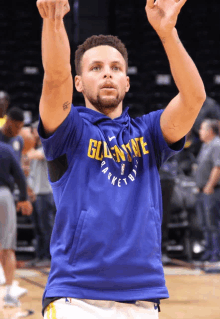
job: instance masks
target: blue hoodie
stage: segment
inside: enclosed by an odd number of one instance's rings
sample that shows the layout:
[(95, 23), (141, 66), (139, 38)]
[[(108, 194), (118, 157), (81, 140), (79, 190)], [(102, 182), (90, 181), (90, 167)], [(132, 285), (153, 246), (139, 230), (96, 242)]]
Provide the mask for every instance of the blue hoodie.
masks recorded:
[[(160, 125), (161, 110), (143, 116), (135, 119), (130, 119), (127, 108), (121, 116), (113, 120), (99, 112), (83, 107), (72, 107), (69, 115), (52, 136), (45, 138), (41, 120), (39, 126), (39, 131), (47, 160), (49, 162), (50, 180), (53, 191), (57, 212), (51, 239), (50, 251), (52, 256), (51, 269), (43, 298), (50, 297), (68, 297), (86, 299), (109, 300), (146, 300), (168, 298), (168, 292), (166, 287), (161, 259), (161, 237), (162, 203), (160, 180), (158, 170), (162, 163), (184, 147), (185, 138), (169, 147), (163, 137)], [(56, 159), (61, 159), (54, 174), (50, 167), (55, 167)]]

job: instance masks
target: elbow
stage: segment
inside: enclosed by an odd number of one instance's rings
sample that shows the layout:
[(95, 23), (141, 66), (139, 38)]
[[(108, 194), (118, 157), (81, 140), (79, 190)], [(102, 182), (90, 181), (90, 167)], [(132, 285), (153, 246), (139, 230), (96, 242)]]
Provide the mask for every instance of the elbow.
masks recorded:
[(205, 101), (207, 96), (206, 97), (206, 93), (204, 85), (202, 85), (201, 89), (198, 91), (197, 91), (195, 95), (196, 97), (195, 99), (197, 104), (202, 106), (203, 105)]
[(206, 94), (205, 90), (204, 90), (200, 92), (196, 92), (193, 94), (193, 98), (188, 101), (189, 102), (185, 104), (191, 108), (189, 109), (196, 110), (201, 109), (206, 99)]
[(197, 95), (197, 100), (199, 104), (203, 105), (207, 97), (205, 90), (205, 88), (202, 93), (201, 91), (201, 93), (198, 97)]

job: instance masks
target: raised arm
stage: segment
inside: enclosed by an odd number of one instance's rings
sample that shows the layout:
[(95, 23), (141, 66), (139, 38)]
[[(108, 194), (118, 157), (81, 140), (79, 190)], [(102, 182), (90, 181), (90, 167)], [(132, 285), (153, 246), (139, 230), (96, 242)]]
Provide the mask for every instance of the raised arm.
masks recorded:
[(44, 71), (44, 76), (42, 93), (40, 101), (40, 115), (46, 135), (52, 135), (54, 132), (69, 114), (71, 108), (73, 92), (73, 80), (71, 72), (70, 55), (70, 47), (69, 42), (65, 28), (63, 18), (70, 10), (68, 0), (37, 0), (37, 6), (40, 14), (43, 19), (42, 44), (42, 56)]
[(170, 144), (175, 143), (188, 133), (192, 127), (201, 108), (206, 98), (206, 95), (203, 82), (195, 65), (183, 46), (179, 38), (175, 27), (179, 13), (186, 0), (157, 0), (155, 3), (154, 0), (147, 0), (146, 11), (148, 19), (150, 23), (157, 33), (161, 40), (169, 61), (172, 74), (176, 85), (179, 91), (178, 95), (172, 99), (162, 114), (160, 124), (165, 140)]

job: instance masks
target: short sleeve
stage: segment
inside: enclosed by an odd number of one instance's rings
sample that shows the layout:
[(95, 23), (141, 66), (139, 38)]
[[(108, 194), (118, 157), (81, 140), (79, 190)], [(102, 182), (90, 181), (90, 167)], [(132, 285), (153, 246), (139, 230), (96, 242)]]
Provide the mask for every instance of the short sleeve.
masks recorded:
[(47, 138), (45, 138), (45, 134), (42, 122), (40, 117), (38, 131), (42, 144), (47, 161), (51, 161), (67, 153), (68, 149), (71, 148), (72, 153), (77, 146), (81, 137), (83, 129), (83, 121), (78, 112), (76, 108), (72, 105), (70, 113), (67, 117), (54, 133), (54, 134)]
[(213, 166), (220, 166), (220, 142), (218, 141), (219, 142), (215, 144), (211, 153), (212, 160), (213, 164)]
[(163, 112), (163, 110), (160, 110), (149, 113), (148, 115), (144, 115), (144, 119), (148, 127), (148, 131), (149, 131), (154, 150), (156, 158), (157, 165), (158, 169), (167, 159), (176, 154), (183, 149), (183, 148), (185, 144), (185, 137), (175, 143), (171, 145), (168, 145), (164, 138), (161, 128), (160, 123), (160, 118)]

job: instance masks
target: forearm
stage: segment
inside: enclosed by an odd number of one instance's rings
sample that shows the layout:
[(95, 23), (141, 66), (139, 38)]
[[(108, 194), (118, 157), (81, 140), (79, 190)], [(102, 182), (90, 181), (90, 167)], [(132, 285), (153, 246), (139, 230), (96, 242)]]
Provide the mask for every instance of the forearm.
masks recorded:
[(25, 176), (21, 168), (18, 169), (18, 167), (14, 169), (14, 174), (13, 174), (15, 181), (18, 186), (20, 193), (20, 201), (24, 201), (27, 200), (28, 196), (27, 195), (27, 185)]
[(211, 188), (214, 188), (216, 186), (220, 179), (220, 167), (217, 167), (217, 166), (213, 168), (210, 174), (209, 180), (207, 181), (206, 186), (207, 188), (207, 186)]
[(184, 104), (192, 108), (199, 102), (205, 100), (206, 96), (204, 85), (199, 73), (193, 61), (186, 51), (181, 42), (178, 36), (177, 30), (174, 28), (172, 32), (169, 37), (163, 38), (161, 40), (168, 58), (171, 70), (171, 72)]
[(55, 31), (55, 21), (45, 18), (47, 19), (43, 19), (42, 44), (42, 55), (43, 65), (45, 73), (45, 80), (52, 82), (60, 81), (64, 81), (71, 73), (70, 55), (70, 46), (67, 34), (65, 28), (63, 20), (59, 31)]

